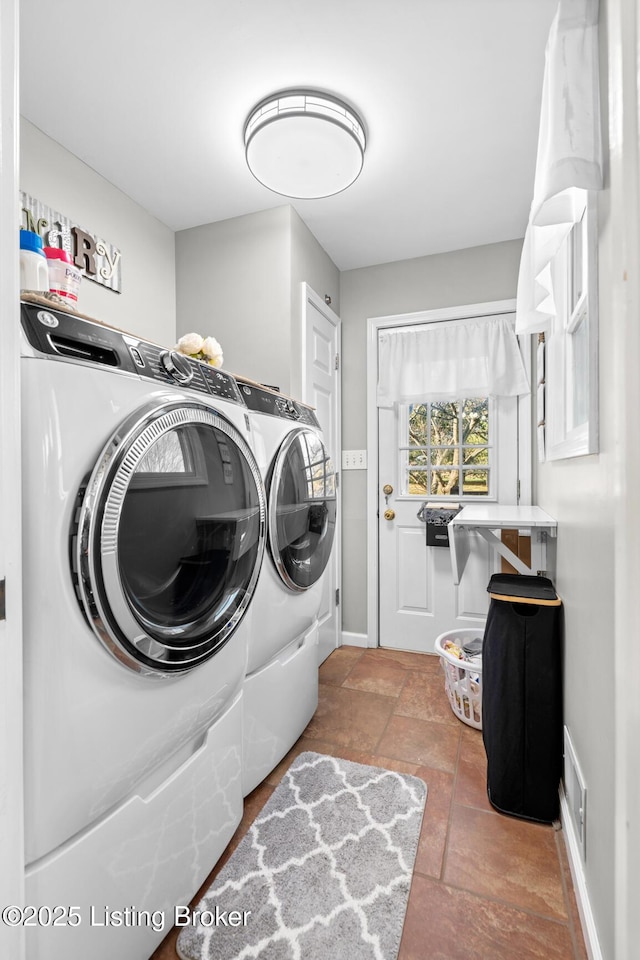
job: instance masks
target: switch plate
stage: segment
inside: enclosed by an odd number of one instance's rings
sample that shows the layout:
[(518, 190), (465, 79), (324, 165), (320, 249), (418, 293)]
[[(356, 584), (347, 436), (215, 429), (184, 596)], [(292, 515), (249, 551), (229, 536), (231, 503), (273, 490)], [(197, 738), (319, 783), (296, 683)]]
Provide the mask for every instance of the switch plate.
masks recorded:
[(350, 470), (367, 469), (367, 450), (342, 450), (342, 470)]

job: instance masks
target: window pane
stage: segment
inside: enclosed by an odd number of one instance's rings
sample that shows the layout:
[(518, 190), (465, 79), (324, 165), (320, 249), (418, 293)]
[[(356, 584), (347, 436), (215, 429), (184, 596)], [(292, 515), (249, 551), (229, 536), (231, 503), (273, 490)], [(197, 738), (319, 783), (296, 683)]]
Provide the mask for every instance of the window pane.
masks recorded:
[(413, 446), (423, 446), (427, 444), (427, 420), (428, 412), (426, 404), (414, 404), (409, 407), (409, 444)]
[(449, 465), (459, 463), (459, 452), (457, 448), (447, 447), (443, 448), (431, 448), (431, 465), (436, 467)]
[[(489, 398), (465, 398), (465, 399), (432, 401), (404, 407), (404, 428), (401, 432), (400, 459), (402, 474), (404, 478), (403, 495), (443, 497), (484, 496), (488, 494), (488, 470), (491, 459), (489, 452)], [(463, 485), (459, 470), (463, 466), (477, 472), (476, 476)]]
[(588, 351), (587, 322), (585, 314), (574, 331), (570, 338), (570, 345), (569, 358), (571, 366), (572, 375), (569, 380), (571, 384), (571, 398), (567, 428), (571, 430), (587, 422), (588, 416), (589, 374)]
[(408, 452), (409, 465), (413, 467), (416, 466), (426, 466), (428, 461), (427, 451), (423, 450), (413, 450)]
[(570, 289), (569, 300), (569, 316), (573, 313), (584, 290), (584, 262), (583, 229), (584, 213), (581, 221), (574, 225), (569, 235), (569, 266), (570, 270), (569, 285)]
[(462, 442), (469, 444), (484, 444), (488, 443), (488, 398), (466, 399), (463, 404), (462, 422), (463, 428), (463, 433)]
[(435, 496), (455, 496), (459, 495), (458, 477), (459, 470), (431, 470), (430, 495)]
[(463, 450), (463, 464), (488, 464), (489, 460), (487, 447), (465, 447)]
[(187, 473), (187, 468), (182, 441), (185, 431), (176, 429), (164, 434), (150, 446), (139, 462), (135, 470), (136, 473), (149, 473), (153, 474), (174, 473)]
[(459, 403), (456, 401), (431, 403), (430, 432), (430, 441), (433, 446), (451, 445), (459, 443)]
[(488, 470), (463, 470), (463, 494), (468, 495), (488, 495), (489, 481), (489, 474)]
[(427, 496), (427, 471), (421, 470), (413, 470), (408, 472), (408, 484), (407, 491), (409, 494), (413, 494), (421, 496)]

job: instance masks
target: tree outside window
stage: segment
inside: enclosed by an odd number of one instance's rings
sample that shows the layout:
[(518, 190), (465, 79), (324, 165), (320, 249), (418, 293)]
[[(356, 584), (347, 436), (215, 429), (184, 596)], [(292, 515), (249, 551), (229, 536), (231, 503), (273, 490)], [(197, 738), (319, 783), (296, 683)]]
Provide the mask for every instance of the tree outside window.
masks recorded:
[(409, 405), (406, 409), (406, 445), (400, 449), (404, 460), (405, 492), (410, 495), (434, 497), (487, 496), (490, 490), (490, 420), (489, 401), (487, 397), (432, 401)]

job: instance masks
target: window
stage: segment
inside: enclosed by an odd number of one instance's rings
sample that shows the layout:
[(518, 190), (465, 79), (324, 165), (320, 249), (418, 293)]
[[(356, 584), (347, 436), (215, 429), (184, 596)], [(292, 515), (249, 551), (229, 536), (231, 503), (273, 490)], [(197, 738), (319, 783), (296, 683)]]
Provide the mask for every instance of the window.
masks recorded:
[(490, 439), (492, 415), (492, 405), (487, 397), (435, 401), (406, 405), (402, 410), (404, 441), (400, 448), (401, 474), (403, 481), (403, 495), (434, 498), (459, 497), (493, 497), (491, 467)]
[(545, 401), (546, 457), (552, 460), (594, 453), (598, 450), (597, 397), (597, 307), (596, 274), (597, 235), (595, 213), (595, 201), (583, 190), (577, 194), (582, 197), (582, 214), (572, 228), (552, 264), (553, 289), (557, 312), (546, 341)]
[[(203, 447), (203, 428), (190, 424), (171, 429), (159, 435), (147, 448), (138, 463), (131, 478), (130, 485), (132, 490), (160, 487), (202, 485), (207, 483), (207, 477)], [(226, 435), (218, 431), (214, 431), (223, 460), (229, 461)]]

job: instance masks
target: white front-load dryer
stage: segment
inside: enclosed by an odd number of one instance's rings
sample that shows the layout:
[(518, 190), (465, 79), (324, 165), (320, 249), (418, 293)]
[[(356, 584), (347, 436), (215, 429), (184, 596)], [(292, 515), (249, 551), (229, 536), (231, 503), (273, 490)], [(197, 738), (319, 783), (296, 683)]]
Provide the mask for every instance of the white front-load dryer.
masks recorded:
[[(266, 514), (262, 477), (248, 442), (250, 422), (235, 380), (227, 374), (94, 322), (48, 307), (22, 304), (24, 346), (21, 368), (23, 394), (25, 734), (25, 818), (28, 903), (75, 908), (80, 918), (28, 930), (28, 960), (59, 960), (60, 956), (146, 960), (171, 925), (174, 906), (188, 903), (229, 841), (241, 817), (242, 683), (246, 668), (251, 606), (265, 544)], [(110, 924), (106, 908), (126, 917), (121, 924)]]
[(239, 386), (250, 413), (255, 454), (265, 480), (268, 518), (268, 549), (255, 591), (246, 678), (243, 693), (243, 791), (245, 796), (270, 773), (301, 734), (316, 710), (318, 699), (318, 615), (326, 580), (325, 572), (332, 552), (336, 520), (336, 483), (334, 466), (324, 445), (319, 425), (312, 408), (238, 377)]

